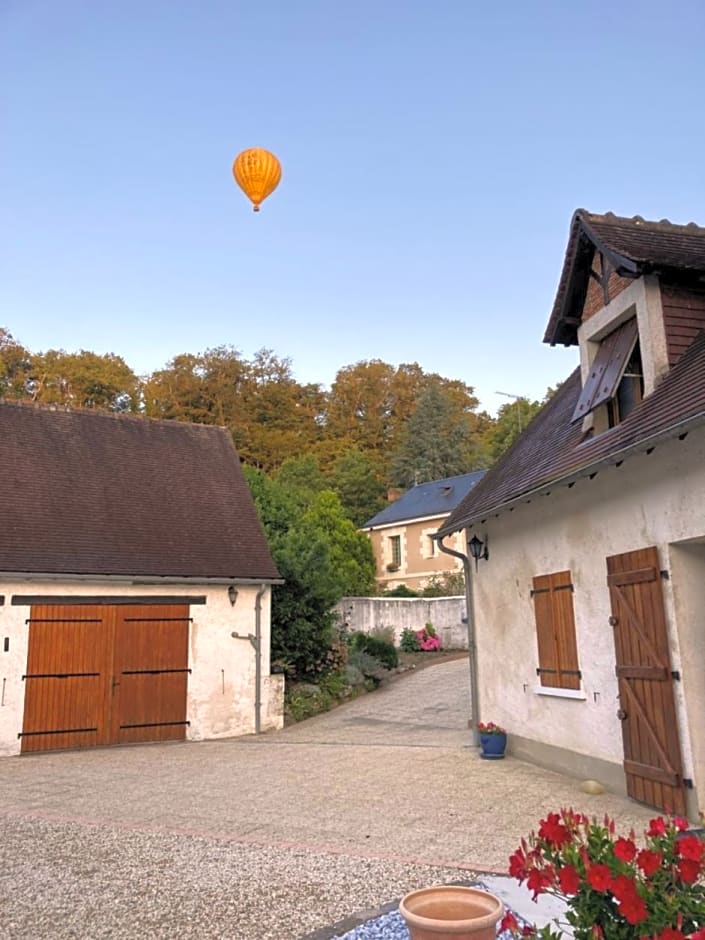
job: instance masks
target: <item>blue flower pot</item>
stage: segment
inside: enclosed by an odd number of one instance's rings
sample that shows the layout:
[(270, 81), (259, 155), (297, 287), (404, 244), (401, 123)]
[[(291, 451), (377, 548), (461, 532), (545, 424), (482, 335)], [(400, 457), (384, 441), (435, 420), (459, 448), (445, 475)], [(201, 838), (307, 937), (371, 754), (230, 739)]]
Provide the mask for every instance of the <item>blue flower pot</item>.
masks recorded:
[(482, 759), (496, 760), (503, 759), (505, 755), (507, 737), (505, 733), (500, 734), (480, 734), (481, 756)]

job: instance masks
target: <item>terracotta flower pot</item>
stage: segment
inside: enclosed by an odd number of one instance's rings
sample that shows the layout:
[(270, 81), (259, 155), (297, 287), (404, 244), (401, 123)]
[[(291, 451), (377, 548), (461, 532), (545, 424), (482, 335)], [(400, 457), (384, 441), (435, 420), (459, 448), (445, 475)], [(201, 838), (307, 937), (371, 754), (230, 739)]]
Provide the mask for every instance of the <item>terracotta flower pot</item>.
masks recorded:
[(413, 891), (402, 898), (399, 909), (408, 926), (411, 940), (436, 940), (443, 937), (451, 937), (455, 940), (495, 940), (497, 923), (503, 915), (504, 909), (502, 901), (493, 894), (477, 888), (458, 886), (435, 886)]

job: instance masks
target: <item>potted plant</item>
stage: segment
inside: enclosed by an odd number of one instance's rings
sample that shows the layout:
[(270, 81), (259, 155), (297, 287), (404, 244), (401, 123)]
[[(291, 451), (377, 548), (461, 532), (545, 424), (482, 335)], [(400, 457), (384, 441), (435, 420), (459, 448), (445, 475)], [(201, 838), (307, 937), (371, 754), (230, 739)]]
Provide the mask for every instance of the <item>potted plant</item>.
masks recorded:
[(480, 738), (481, 758), (485, 759), (496, 760), (503, 759), (505, 755), (507, 736), (506, 729), (491, 721), (486, 723), (479, 722), (477, 726)]
[(498, 922), (502, 916), (504, 909), (502, 901), (494, 895), (478, 888), (450, 885), (428, 887), (411, 892), (401, 899), (399, 910), (407, 925), (411, 940), (433, 940), (444, 937), (452, 937), (456, 940), (495, 940)]
[[(654, 818), (640, 843), (632, 832), (626, 837), (616, 835), (614, 822), (606, 816), (602, 823), (569, 809), (563, 809), (540, 821), (538, 833), (531, 833), (509, 859), (509, 872), (532, 891), (534, 899), (542, 893), (560, 897), (566, 906), (565, 924), (578, 940), (705, 940), (705, 842), (694, 833), (688, 831), (688, 820), (676, 818)], [(560, 918), (540, 929), (521, 927), (513, 915), (507, 914), (501, 926), (517, 936), (533, 936), (547, 940), (557, 940), (563, 936)]]

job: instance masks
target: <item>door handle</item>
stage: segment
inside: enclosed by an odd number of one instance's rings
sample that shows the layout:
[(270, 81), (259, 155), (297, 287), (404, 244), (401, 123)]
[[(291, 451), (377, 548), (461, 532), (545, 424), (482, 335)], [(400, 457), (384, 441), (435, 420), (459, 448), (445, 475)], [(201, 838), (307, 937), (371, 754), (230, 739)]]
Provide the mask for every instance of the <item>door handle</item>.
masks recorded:
[(627, 716), (627, 714), (625, 710), (621, 708), (617, 710), (616, 715), (619, 720), (622, 721), (626, 720)]

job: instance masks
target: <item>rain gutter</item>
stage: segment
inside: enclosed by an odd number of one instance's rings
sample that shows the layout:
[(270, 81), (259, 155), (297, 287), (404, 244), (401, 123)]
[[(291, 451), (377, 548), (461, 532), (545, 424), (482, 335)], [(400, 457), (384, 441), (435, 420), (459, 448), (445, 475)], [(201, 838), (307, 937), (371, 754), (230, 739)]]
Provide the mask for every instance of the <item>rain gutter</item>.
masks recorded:
[(463, 565), (465, 588), (467, 631), (469, 657), (472, 741), (472, 746), (479, 747), (480, 741), (479, 737), (478, 724), (480, 720), (477, 671), (475, 631), (475, 622), (470, 562), (467, 555), (443, 545), (443, 537), (436, 533), (433, 537), (442, 552), (460, 559)]

